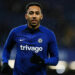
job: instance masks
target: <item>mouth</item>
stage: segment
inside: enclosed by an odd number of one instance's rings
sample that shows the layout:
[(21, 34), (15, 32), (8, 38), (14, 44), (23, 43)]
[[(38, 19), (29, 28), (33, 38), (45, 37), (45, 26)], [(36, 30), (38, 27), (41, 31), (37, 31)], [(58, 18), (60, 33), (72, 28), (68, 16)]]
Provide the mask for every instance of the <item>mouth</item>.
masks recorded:
[(36, 26), (37, 24), (37, 20), (31, 20), (33, 26)]
[(37, 22), (37, 20), (32, 20), (32, 22)]

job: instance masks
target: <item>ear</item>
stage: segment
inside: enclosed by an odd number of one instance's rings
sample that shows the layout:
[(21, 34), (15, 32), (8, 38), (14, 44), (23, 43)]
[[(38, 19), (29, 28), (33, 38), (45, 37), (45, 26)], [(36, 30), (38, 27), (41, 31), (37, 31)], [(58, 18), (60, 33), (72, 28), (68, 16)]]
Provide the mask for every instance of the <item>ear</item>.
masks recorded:
[(41, 21), (43, 18), (43, 14), (41, 14)]
[(25, 18), (27, 21), (27, 14), (25, 14)]

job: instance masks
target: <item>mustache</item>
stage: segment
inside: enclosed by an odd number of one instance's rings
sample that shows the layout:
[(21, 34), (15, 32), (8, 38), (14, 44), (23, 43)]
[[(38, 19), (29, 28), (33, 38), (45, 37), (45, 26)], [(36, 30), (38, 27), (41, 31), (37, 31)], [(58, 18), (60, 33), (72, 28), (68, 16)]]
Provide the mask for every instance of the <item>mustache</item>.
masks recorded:
[(36, 20), (36, 17), (33, 17), (32, 20)]
[(37, 21), (37, 19), (32, 19), (32, 21)]

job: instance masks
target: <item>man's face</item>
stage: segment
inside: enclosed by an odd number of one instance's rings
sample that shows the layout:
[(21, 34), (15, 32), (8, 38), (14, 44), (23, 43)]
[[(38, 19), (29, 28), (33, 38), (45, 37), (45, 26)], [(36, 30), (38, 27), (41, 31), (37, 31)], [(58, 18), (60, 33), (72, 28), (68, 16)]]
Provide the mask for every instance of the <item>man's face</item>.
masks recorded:
[(28, 9), (26, 14), (25, 15), (26, 20), (28, 21), (28, 25), (30, 25), (34, 27), (40, 24), (40, 20), (42, 20), (43, 16), (43, 15), (39, 6), (30, 6), (29, 9)]

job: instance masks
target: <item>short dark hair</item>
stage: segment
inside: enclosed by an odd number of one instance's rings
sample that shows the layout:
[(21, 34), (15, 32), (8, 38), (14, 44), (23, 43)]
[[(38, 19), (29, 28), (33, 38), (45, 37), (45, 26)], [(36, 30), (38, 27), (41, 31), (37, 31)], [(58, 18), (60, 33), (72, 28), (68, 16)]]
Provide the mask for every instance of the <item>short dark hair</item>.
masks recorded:
[(26, 13), (27, 11), (28, 10), (30, 6), (39, 6), (42, 12), (43, 9), (41, 3), (37, 2), (31, 2), (27, 4), (25, 8)]

